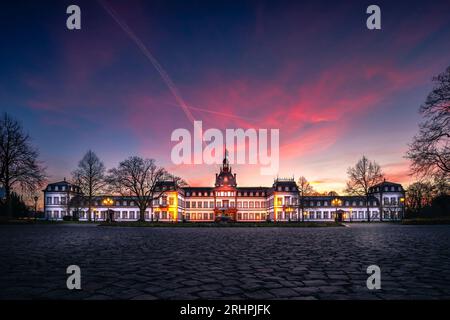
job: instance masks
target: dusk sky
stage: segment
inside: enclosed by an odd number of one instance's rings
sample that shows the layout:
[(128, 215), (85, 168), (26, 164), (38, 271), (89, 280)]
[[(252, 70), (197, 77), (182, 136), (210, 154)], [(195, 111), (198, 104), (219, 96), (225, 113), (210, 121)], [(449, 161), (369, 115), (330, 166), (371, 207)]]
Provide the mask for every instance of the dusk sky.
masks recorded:
[[(203, 120), (203, 128), (257, 128), (280, 128), (280, 177), (305, 176), (320, 191), (331, 190), (342, 191), (347, 177), (346, 170), (364, 154), (381, 165), (387, 179), (407, 185), (413, 179), (408, 176), (408, 162), (404, 157), (407, 146), (418, 129), (418, 109), (432, 87), (431, 78), (450, 66), (450, 1), (444, 1), (233, 1), (187, 1), (108, 1), (109, 6), (120, 16), (165, 70), (196, 120)], [(130, 155), (150, 157), (194, 186), (212, 186), (219, 165), (174, 166), (169, 157), (175, 143), (170, 141), (171, 132), (179, 127), (193, 131), (192, 124), (160, 75), (144, 53), (97, 1), (16, 1), (1, 6), (0, 95), (0, 111), (6, 111), (22, 122), (40, 152), (52, 182), (69, 176), (86, 150), (93, 149), (109, 169)], [(260, 165), (234, 165), (233, 170), (237, 173), (239, 186), (271, 186), (274, 176), (260, 176)], [(70, 31), (66, 28), (66, 7), (71, 4), (80, 5), (82, 15), (82, 30)], [(381, 7), (382, 30), (366, 29), (366, 7), (374, 3)]]

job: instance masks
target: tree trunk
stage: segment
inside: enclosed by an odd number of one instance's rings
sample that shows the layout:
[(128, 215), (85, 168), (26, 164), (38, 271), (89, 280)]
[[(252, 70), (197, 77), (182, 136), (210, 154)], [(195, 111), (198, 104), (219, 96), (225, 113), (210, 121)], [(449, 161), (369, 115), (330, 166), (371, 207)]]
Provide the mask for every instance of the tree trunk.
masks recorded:
[(92, 220), (91, 216), (92, 212), (92, 209), (91, 200), (89, 197), (88, 204), (88, 222), (91, 222)]
[(370, 222), (371, 221), (370, 217), (370, 213), (369, 200), (368, 196), (366, 194), (366, 198), (367, 214), (367, 218), (368, 220), (366, 221)]
[(9, 184), (8, 182), (5, 186), (5, 192), (7, 207), (7, 219), (10, 220), (13, 218), (12, 206), (11, 195), (11, 190), (9, 186)]
[(145, 222), (145, 209), (147, 208), (140, 208), (140, 212), (138, 221), (141, 222)]

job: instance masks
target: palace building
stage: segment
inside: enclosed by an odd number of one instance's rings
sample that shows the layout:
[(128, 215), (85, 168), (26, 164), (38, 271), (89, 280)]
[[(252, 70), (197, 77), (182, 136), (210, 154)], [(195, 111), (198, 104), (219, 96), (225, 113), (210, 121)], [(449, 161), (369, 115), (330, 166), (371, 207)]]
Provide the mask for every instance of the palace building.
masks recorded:
[[(163, 181), (158, 184), (158, 198), (146, 209), (145, 216), (146, 221), (175, 222), (212, 222), (218, 219), (231, 220), (238, 222), (261, 222), (269, 220), (275, 222), (306, 221), (368, 221), (368, 210), (372, 221), (387, 221), (398, 220), (403, 217), (405, 192), (400, 184), (385, 181), (370, 188), (370, 197), (350, 196), (301, 196), (297, 185), (294, 179), (276, 179), (271, 187), (238, 187), (236, 173), (233, 173), (226, 157), (212, 187), (178, 187), (174, 181)], [(76, 217), (80, 220), (87, 220), (89, 212), (87, 202), (79, 187), (64, 180), (60, 182), (50, 184), (44, 189), (45, 213), (47, 219), (61, 220), (66, 216)], [(110, 195), (95, 196), (91, 203), (91, 219), (95, 221), (103, 221), (109, 218), (119, 221), (131, 221), (139, 219), (139, 209), (134, 198)]]

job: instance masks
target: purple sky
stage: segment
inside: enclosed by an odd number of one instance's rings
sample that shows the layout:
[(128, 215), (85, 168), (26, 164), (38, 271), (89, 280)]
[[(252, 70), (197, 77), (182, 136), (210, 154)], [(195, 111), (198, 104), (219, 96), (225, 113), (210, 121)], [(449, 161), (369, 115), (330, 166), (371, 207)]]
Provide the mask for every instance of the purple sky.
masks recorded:
[[(388, 179), (406, 184), (410, 179), (404, 154), (420, 120), (418, 109), (432, 87), (431, 78), (445, 69), (450, 64), (450, 3), (446, 1), (377, 1), (382, 11), (382, 31), (369, 31), (365, 26), (367, 1), (301, 2), (247, 1), (107, 1), (129, 26), (167, 72), (195, 119), (203, 121), (204, 128), (280, 128), (280, 176), (306, 176), (319, 191), (335, 189), (340, 192), (345, 183), (347, 167), (353, 164), (364, 154), (381, 165)], [(21, 121), (40, 150), (52, 181), (68, 177), (86, 150), (92, 148), (109, 168), (130, 155), (150, 156), (193, 185), (212, 185), (218, 165), (175, 166), (170, 162), (171, 134), (176, 127), (192, 130), (192, 124), (151, 62), (97, 1), (18, 1), (2, 9), (2, 49), (0, 53), (0, 107)], [(261, 176), (256, 164), (234, 167), (240, 186), (271, 185), (274, 176)], [(66, 7), (75, 2), (82, 8), (82, 31), (68, 31), (65, 27)]]

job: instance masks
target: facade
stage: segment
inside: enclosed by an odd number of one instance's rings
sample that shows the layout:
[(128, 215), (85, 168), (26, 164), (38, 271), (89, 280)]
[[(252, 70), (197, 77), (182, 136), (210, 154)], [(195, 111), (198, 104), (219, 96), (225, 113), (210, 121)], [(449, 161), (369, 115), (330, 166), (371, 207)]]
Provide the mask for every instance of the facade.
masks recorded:
[[(145, 211), (145, 221), (174, 222), (184, 221), (193, 222), (210, 222), (220, 219), (227, 219), (239, 222), (261, 222), (269, 220), (275, 222), (306, 221), (367, 221), (369, 210), (370, 220), (387, 221), (399, 220), (403, 217), (405, 192), (400, 184), (385, 181), (371, 188), (369, 197), (349, 196), (300, 196), (295, 179), (276, 179), (271, 187), (238, 187), (236, 173), (233, 173), (227, 159), (224, 159), (220, 172), (216, 175), (214, 187), (177, 187), (174, 181), (163, 181), (158, 186), (158, 197)], [(46, 218), (60, 220), (65, 216), (77, 217), (81, 220), (88, 220), (88, 205), (79, 187), (65, 181), (49, 184), (44, 192)], [(91, 204), (91, 219), (95, 221), (103, 221), (111, 217), (117, 221), (133, 221), (139, 218), (139, 210), (134, 197), (111, 196), (95, 196)], [(105, 203), (104, 199), (109, 199), (109, 203)]]

